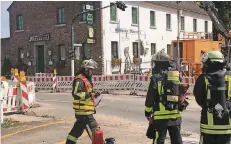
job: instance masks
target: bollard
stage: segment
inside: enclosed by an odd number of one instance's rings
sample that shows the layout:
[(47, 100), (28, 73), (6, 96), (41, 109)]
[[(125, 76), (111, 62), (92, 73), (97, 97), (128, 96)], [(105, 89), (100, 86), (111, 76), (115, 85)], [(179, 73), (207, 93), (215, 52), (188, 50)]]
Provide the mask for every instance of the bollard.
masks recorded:
[(56, 78), (57, 72), (55, 68), (53, 72), (54, 73), (53, 78), (53, 83), (52, 81), (53, 85), (52, 84), (53, 91), (51, 92), (56, 92), (57, 90), (57, 76)]
[(18, 69), (15, 69), (14, 71), (14, 75), (13, 82), (18, 82), (19, 76)]

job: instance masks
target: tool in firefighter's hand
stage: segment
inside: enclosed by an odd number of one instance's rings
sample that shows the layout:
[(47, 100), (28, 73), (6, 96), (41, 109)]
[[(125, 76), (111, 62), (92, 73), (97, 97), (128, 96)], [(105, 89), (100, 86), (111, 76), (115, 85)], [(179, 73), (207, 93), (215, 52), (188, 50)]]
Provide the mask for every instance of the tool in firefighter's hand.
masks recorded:
[(146, 135), (149, 139), (155, 139), (155, 132), (156, 134), (154, 125), (153, 121), (153, 117), (150, 117), (149, 120), (149, 125), (147, 130)]
[(190, 104), (186, 101), (185, 97), (186, 99), (186, 93), (189, 87), (189, 84), (184, 83), (180, 83), (180, 89), (179, 104), (179, 110), (181, 111), (186, 110), (186, 107)]
[(94, 98), (94, 103), (95, 107), (97, 107), (101, 101), (103, 96), (102, 94), (101, 96), (102, 91), (98, 92), (95, 92), (94, 96), (95, 100)]

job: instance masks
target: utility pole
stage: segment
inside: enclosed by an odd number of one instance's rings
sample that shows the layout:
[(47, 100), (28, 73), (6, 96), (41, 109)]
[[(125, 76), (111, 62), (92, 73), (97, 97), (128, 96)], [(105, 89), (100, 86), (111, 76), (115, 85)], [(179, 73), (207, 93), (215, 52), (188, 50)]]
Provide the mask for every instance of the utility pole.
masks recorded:
[(180, 23), (181, 25), (180, 21), (181, 17), (181, 12), (182, 12), (179, 7), (181, 2), (177, 1), (177, 17), (178, 21), (177, 28), (177, 69), (180, 70), (180, 43), (179, 45), (180, 41), (179, 43), (180, 31)]
[(140, 23), (139, 19), (140, 21), (139, 17), (139, 13), (140, 15), (139, 10), (140, 6), (140, 2), (138, 0), (138, 57), (139, 63), (139, 67), (138, 71), (140, 72), (140, 64), (141, 66), (140, 59), (140, 55), (141, 47), (140, 44), (141, 46), (140, 39)]
[(72, 39), (72, 51), (74, 52), (74, 56), (72, 57), (71, 64), (71, 75), (74, 76), (74, 72), (75, 66), (74, 67), (75, 52), (75, 36), (74, 31), (75, 33), (74, 24), (75, 22), (78, 17), (83, 14), (91, 12), (100, 10), (113, 6), (118, 6), (116, 7), (122, 10), (122, 11), (126, 11), (125, 10), (127, 7), (124, 3), (120, 1), (116, 1), (116, 2), (110, 5), (103, 7), (98, 8), (85, 11), (80, 13), (76, 15), (72, 21), (71, 25), (72, 27), (71, 31)]

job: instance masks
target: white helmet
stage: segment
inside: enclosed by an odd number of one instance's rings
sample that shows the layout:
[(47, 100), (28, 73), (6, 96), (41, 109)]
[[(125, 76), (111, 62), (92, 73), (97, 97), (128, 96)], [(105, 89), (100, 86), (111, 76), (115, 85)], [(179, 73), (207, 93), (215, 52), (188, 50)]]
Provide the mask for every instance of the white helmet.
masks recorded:
[(98, 68), (98, 64), (92, 59), (88, 60), (84, 60), (81, 65), (82, 68), (94, 69)]

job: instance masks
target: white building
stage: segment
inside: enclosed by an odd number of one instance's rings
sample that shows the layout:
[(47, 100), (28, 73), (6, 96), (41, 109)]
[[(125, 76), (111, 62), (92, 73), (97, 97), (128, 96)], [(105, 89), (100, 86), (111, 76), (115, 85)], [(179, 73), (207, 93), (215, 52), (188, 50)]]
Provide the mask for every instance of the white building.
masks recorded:
[[(132, 2), (124, 2), (127, 6), (126, 10), (122, 11), (119, 9), (113, 7), (103, 10), (103, 36), (104, 58), (104, 74), (111, 74), (113, 70), (111, 66), (112, 57), (114, 57), (122, 59), (122, 66), (121, 73), (124, 73), (124, 64), (125, 60), (124, 49), (128, 47), (131, 60), (132, 63), (134, 54), (137, 56), (138, 46), (138, 4), (139, 6), (140, 37), (144, 50), (148, 54), (141, 56), (142, 62), (149, 61), (147, 64), (143, 64), (140, 68), (150, 68), (151, 55), (155, 53), (164, 48), (167, 53), (170, 53), (170, 46), (173, 40), (177, 40), (177, 5), (175, 1), (170, 2), (162, 1), (138, 2), (134, 1)], [(182, 10), (181, 27), (181, 38), (184, 32), (204, 32), (208, 33), (212, 32), (212, 23), (209, 17), (204, 10), (201, 9), (196, 5), (191, 2), (184, 2), (179, 6)], [(101, 6), (106, 6), (111, 3), (107, 1), (103, 1)]]

